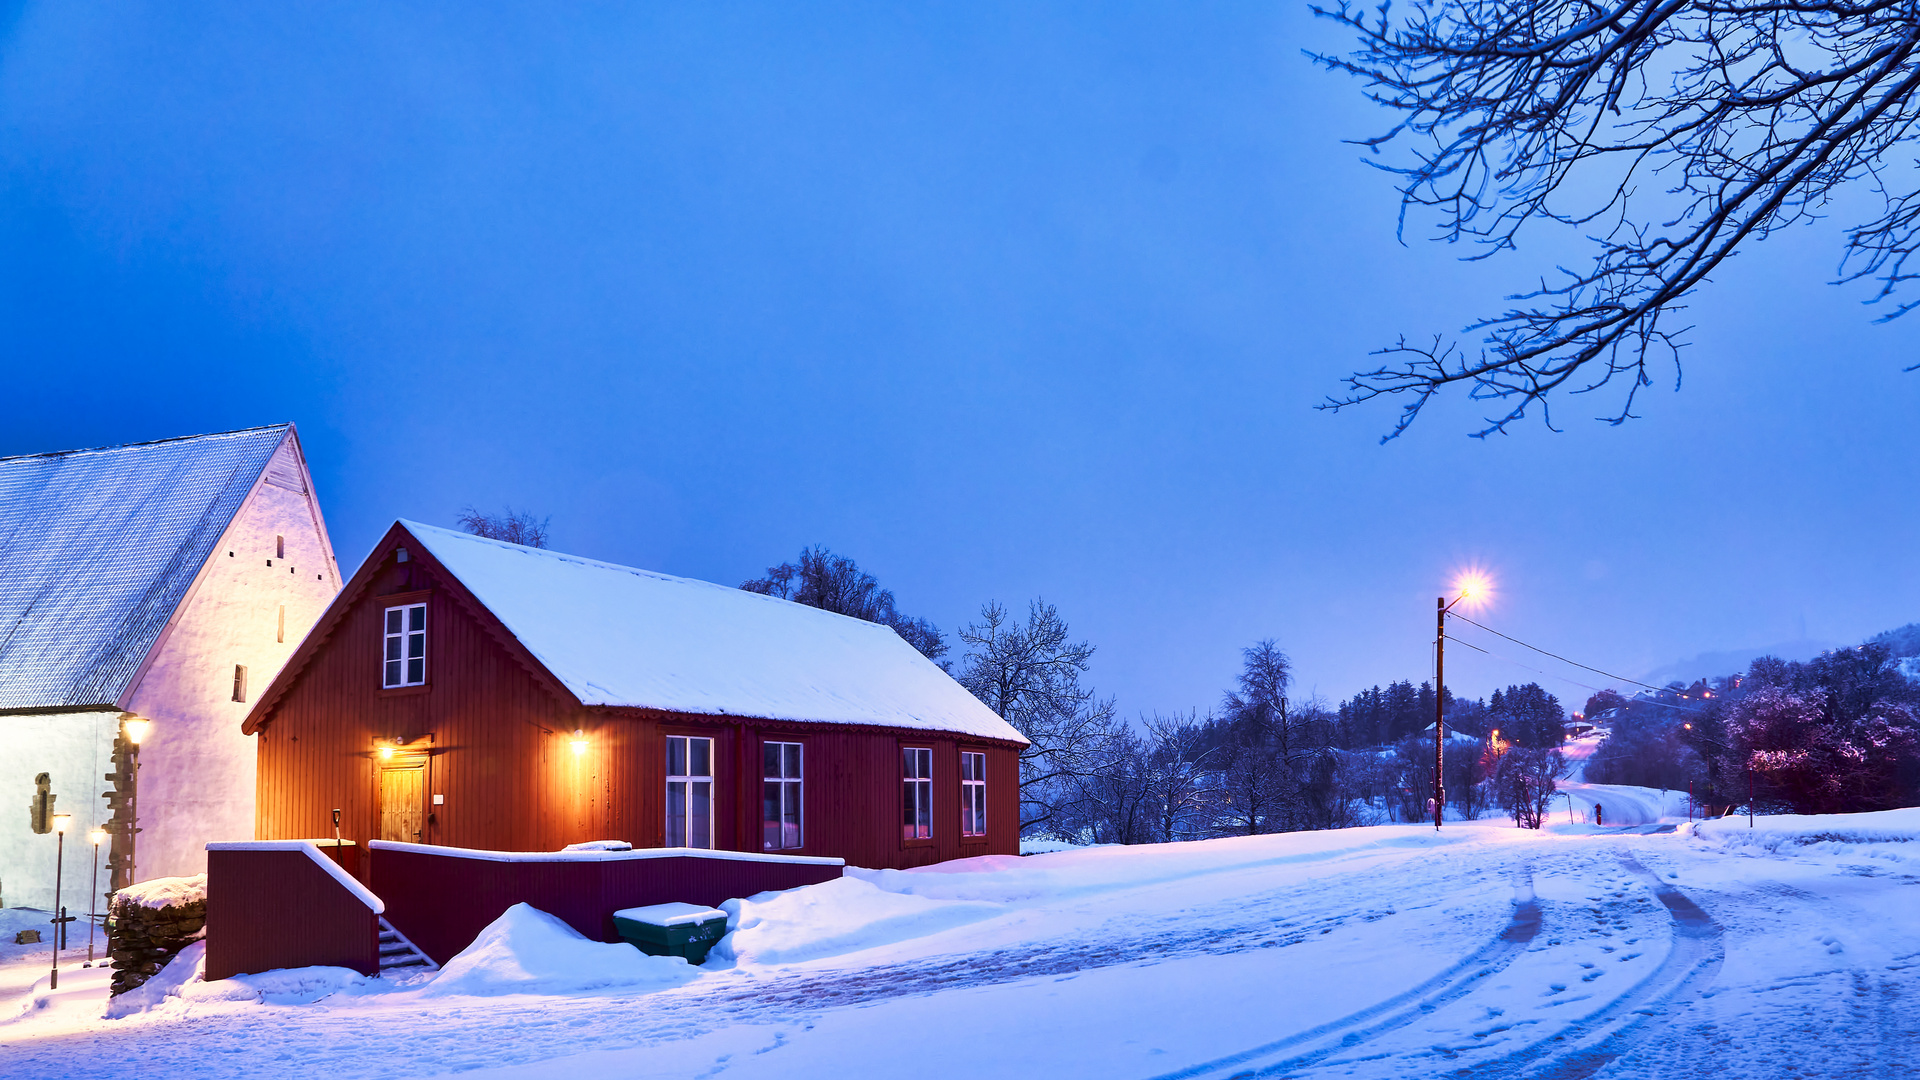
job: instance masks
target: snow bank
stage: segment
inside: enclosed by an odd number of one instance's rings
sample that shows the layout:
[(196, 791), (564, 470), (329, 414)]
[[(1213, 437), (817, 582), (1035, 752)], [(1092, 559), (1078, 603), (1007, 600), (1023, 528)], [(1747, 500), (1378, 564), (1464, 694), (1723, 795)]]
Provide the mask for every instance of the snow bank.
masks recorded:
[(921, 937), (999, 915), (1005, 910), (999, 904), (931, 899), (883, 888), (866, 878), (879, 872), (849, 869), (849, 876), (815, 885), (724, 902), (720, 908), (729, 914), (729, 933), (714, 947), (713, 954), (724, 960), (757, 964), (785, 964), (817, 959)]
[(1571, 796), (1576, 821), (1591, 824), (1594, 804), (1602, 805), (1604, 825), (1608, 827), (1655, 824), (1667, 819), (1684, 820), (1688, 814), (1688, 796), (1686, 790), (1666, 790), (1645, 787), (1561, 781), (1549, 809), (1550, 819), (1556, 814), (1558, 823), (1567, 823), (1568, 802), (1560, 793)]
[(528, 994), (563, 994), (614, 988), (660, 989), (684, 984), (698, 975), (682, 957), (652, 957), (625, 943), (613, 944), (591, 941), (558, 918), (521, 902), (507, 909), (420, 991), (425, 996)]
[(1827, 815), (1781, 815), (1756, 817), (1751, 827), (1743, 815), (1698, 823), (1692, 833), (1697, 839), (1736, 852), (1761, 852), (1784, 855), (1807, 854), (1876, 858), (1894, 862), (1920, 862), (1920, 807), (1877, 812)]
[(1504, 827), (1452, 826), (1439, 835), (1429, 828), (1386, 826), (1311, 833), (1280, 834), (1131, 847), (1106, 845), (1024, 856), (996, 855), (956, 860), (908, 870), (873, 870), (849, 867), (841, 879), (722, 903), (729, 916), (729, 932), (710, 954), (723, 962), (765, 965), (801, 963), (924, 938), (1063, 899), (1167, 884), (1202, 881), (1209, 875), (1380, 854), (1397, 848), (1430, 849), (1504, 836), (1515, 831)]
[(209, 982), (204, 977), (206, 944), (201, 940), (186, 947), (143, 985), (110, 999), (105, 1016), (109, 1018), (121, 1018), (164, 1007), (213, 1002), (288, 1004), (308, 1004), (344, 991), (366, 991), (379, 988), (374, 981), (348, 968), (318, 966), (292, 969), (278, 969), (256, 974), (241, 975)]
[(207, 876), (203, 873), (189, 877), (164, 877), (136, 883), (116, 891), (115, 895), (128, 903), (152, 910), (156, 910), (206, 901), (207, 895)]
[(622, 840), (598, 840), (567, 844), (560, 850), (569, 852), (580, 851), (630, 851), (634, 848), (630, 842)]

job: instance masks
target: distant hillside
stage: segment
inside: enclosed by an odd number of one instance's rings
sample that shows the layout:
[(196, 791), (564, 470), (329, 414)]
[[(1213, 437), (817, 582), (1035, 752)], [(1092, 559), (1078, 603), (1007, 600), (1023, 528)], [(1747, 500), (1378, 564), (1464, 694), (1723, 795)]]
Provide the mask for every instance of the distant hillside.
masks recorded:
[[(1765, 648), (1705, 653), (1691, 659), (1667, 665), (1644, 676), (1642, 681), (1663, 686), (1676, 681), (1689, 684), (1697, 679), (1729, 675), (1746, 671), (1753, 660), (1761, 656), (1770, 655), (1789, 660), (1807, 661), (1822, 652), (1841, 647), (1832, 643), (1813, 640), (1782, 642)], [(1885, 643), (1895, 657), (1915, 658), (1902, 666), (1910, 676), (1920, 677), (1920, 623), (1911, 623), (1896, 629), (1885, 631), (1865, 640), (1870, 643)]]
[(1834, 643), (1812, 640), (1801, 640), (1781, 643), (1761, 648), (1704, 653), (1691, 659), (1667, 665), (1643, 676), (1644, 682), (1659, 686), (1677, 681), (1688, 685), (1699, 679), (1745, 672), (1752, 661), (1761, 656), (1772, 655), (1783, 659), (1804, 661), (1837, 647)]
[(1920, 656), (1920, 623), (1911, 623), (1897, 629), (1886, 631), (1867, 640), (1872, 643), (1882, 643), (1887, 644), (1895, 657), (1909, 657)]

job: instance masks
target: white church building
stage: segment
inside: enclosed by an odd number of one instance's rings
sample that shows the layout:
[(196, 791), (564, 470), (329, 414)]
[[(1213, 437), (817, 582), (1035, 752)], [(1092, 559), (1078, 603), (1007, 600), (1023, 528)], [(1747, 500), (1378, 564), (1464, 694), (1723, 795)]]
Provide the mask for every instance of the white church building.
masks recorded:
[(92, 829), (103, 828), (101, 887), (204, 871), (207, 841), (252, 839), (255, 821), (255, 746), (240, 730), (254, 696), (265, 689), (340, 588), (339, 572), (295, 429), (288, 424), (130, 445), (0, 458), (0, 796), (0, 906), (52, 907), (57, 843), (51, 815), (67, 815), (62, 903), (85, 912), (91, 891)]

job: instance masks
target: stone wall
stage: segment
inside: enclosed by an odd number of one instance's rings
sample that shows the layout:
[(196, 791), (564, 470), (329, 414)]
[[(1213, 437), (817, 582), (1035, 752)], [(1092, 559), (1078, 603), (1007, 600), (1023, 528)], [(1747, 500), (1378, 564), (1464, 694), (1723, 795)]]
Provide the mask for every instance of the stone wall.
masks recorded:
[(141, 883), (115, 895), (109, 905), (107, 921), (108, 953), (113, 971), (111, 993), (116, 996), (141, 985), (184, 948), (204, 935), (206, 916), (205, 874), (190, 878), (170, 878)]

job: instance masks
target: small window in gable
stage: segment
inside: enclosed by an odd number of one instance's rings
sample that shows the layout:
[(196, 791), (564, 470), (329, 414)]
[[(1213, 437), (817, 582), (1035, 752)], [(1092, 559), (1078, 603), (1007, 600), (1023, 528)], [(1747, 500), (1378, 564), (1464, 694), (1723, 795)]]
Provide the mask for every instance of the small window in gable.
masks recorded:
[(425, 683), (425, 637), (426, 603), (385, 608), (383, 668), (383, 686), (388, 688), (421, 685)]

